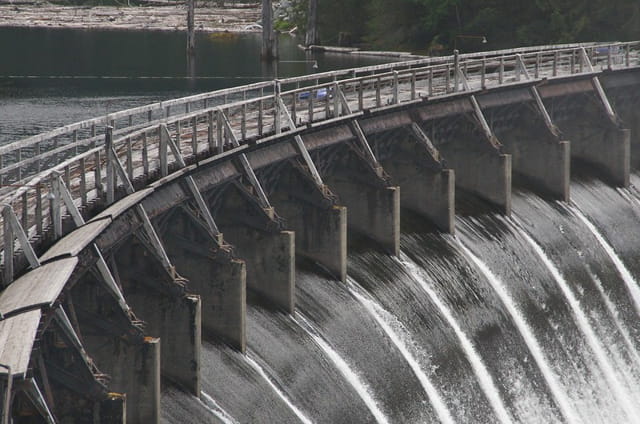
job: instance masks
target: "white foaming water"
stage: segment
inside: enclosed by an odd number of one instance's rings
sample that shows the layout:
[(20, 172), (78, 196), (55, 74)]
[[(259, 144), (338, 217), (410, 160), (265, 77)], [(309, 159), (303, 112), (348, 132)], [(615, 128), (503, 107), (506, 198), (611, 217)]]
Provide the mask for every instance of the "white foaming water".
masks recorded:
[(584, 335), (590, 348), (593, 352), (598, 363), (609, 386), (620, 405), (631, 422), (638, 422), (640, 415), (626, 392), (621, 387), (622, 385), (618, 377), (614, 368), (610, 362), (605, 349), (600, 342), (582, 309), (579, 302), (563, 277), (555, 265), (548, 257), (541, 247), (523, 230), (516, 226), (515, 228), (518, 232), (530, 245), (551, 273), (562, 292), (575, 317), (576, 323)]
[(245, 358), (248, 364), (258, 372), (265, 380), (268, 384), (274, 391), (287, 405), (301, 421), (305, 424), (312, 424), (312, 422), (309, 418), (305, 416), (303, 412), (293, 404), (283, 392), (273, 383), (271, 379), (259, 364), (257, 363), (247, 355)]
[[(611, 260), (623, 279), (632, 298), (637, 312), (640, 313), (640, 289), (637, 283), (629, 271), (620, 259), (613, 248), (595, 226), (580, 210), (575, 207), (567, 207), (589, 230), (595, 237)], [(621, 190), (618, 192), (631, 203), (636, 203), (628, 194)]]
[(620, 319), (618, 310), (605, 291), (601, 281), (590, 269), (589, 271), (590, 275), (596, 286), (610, 314), (613, 318), (617, 328), (625, 343), (627, 350), (636, 362), (635, 366), (640, 369), (640, 356), (637, 351), (627, 328)]
[(221, 421), (225, 424), (238, 424), (227, 412), (223, 410), (213, 398), (205, 392), (201, 390), (200, 394), (202, 399), (198, 399), (201, 404)]
[(393, 319), (388, 312), (362, 292), (362, 291), (350, 278), (347, 283), (347, 288), (352, 295), (360, 302), (375, 320), (403, 356), (420, 382), (440, 420), (444, 424), (455, 424), (446, 405), (438, 392), (422, 369), (419, 363), (410, 349), (415, 350), (415, 346), (413, 341), (407, 332), (398, 321)]
[(445, 303), (440, 299), (432, 288), (426, 283), (425, 278), (418, 266), (413, 263), (403, 254), (401, 254), (401, 261), (414, 279), (429, 296), (449, 325), (454, 331), (458, 340), (474, 371), (482, 388), (484, 393), (501, 422), (505, 423), (509, 423), (513, 421), (510, 415), (507, 411), (496, 387), (492, 377), (482, 361), (473, 344), (468, 338), (456, 321), (452, 313)]
[(293, 319), (314, 341), (318, 345), (334, 364), (338, 370), (359, 395), (370, 411), (378, 423), (385, 424), (389, 423), (388, 419), (378, 406), (376, 401), (373, 397), (370, 389), (366, 383), (364, 383), (360, 377), (350, 366), (324, 339), (320, 337), (311, 323), (303, 316), (300, 313), (296, 312)]
[(503, 284), (484, 263), (456, 238), (457, 245), (464, 254), (467, 257), (474, 263), (489, 282), (505, 307), (514, 323), (518, 329), (546, 382), (562, 415), (568, 423), (578, 423), (582, 422), (578, 415), (572, 406), (565, 392), (551, 368), (542, 348), (522, 315), (505, 289)]

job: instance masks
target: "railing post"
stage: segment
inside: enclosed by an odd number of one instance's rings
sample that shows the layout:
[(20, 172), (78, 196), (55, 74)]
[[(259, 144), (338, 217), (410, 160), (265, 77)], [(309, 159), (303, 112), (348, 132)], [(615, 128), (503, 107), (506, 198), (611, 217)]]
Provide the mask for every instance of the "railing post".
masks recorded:
[(168, 175), (168, 142), (167, 137), (169, 137), (168, 130), (166, 124), (161, 124), (158, 129), (159, 133), (159, 150), (160, 172), (161, 176), (163, 177)]
[(2, 210), (3, 222), (3, 240), (4, 244), (3, 257), (3, 273), (5, 286), (13, 282), (13, 276), (14, 270), (13, 266), (14, 248), (14, 235), (12, 226), (10, 224), (10, 217), (9, 217), (11, 206), (9, 205), (5, 205)]
[(611, 45), (609, 45), (607, 49), (607, 69), (610, 70), (612, 69), (612, 58)]
[(280, 81), (276, 79), (274, 82), (274, 129), (276, 134), (281, 134), (281, 121), (280, 98), (280, 89), (281, 91)]
[(393, 73), (393, 103), (398, 105), (399, 101), (399, 77), (398, 72), (394, 70)]
[(145, 177), (148, 176), (149, 172), (148, 148), (148, 145), (147, 132), (145, 131), (142, 135), (142, 154), (143, 170), (143, 174)]
[(40, 183), (38, 183), (35, 188), (36, 192), (36, 201), (35, 216), (36, 232), (39, 237), (42, 237), (44, 227), (43, 220), (42, 195), (42, 191), (41, 187), (42, 187)]
[(223, 134), (224, 130), (222, 112), (221, 110), (216, 110), (216, 129), (217, 147), (218, 153), (223, 153), (224, 149), (224, 143)]
[(49, 198), (50, 202), (51, 217), (53, 226), (54, 234), (54, 239), (59, 239), (62, 235), (62, 226), (61, 203), (60, 181), (59, 179), (60, 175), (57, 171), (51, 172), (51, 190)]
[(105, 146), (106, 168), (106, 200), (108, 205), (113, 204), (115, 197), (115, 175), (113, 165), (113, 127), (107, 125), (105, 135)]
[(626, 67), (630, 67), (630, 46), (631, 45), (627, 44), (625, 46), (625, 65)]
[(214, 154), (215, 147), (214, 136), (214, 112), (212, 111), (208, 111), (207, 114), (208, 129), (207, 134), (207, 139), (209, 151), (210, 154)]
[(412, 70), (411, 75), (411, 100), (415, 100), (416, 98), (416, 71), (414, 70)]
[(554, 54), (552, 70), (552, 76), (557, 76), (558, 65), (559, 57), (559, 52), (555, 50)]
[(481, 62), (481, 89), (483, 89), (483, 91), (486, 87), (486, 59), (483, 58)]
[(453, 51), (454, 67), (454, 83), (453, 92), (458, 92), (459, 88), (459, 70), (460, 72), (459, 65), (459, 52), (457, 49)]
[(504, 57), (502, 56), (500, 57), (499, 70), (499, 83), (500, 85), (503, 84), (504, 80)]
[(88, 201), (87, 197), (86, 176), (86, 163), (84, 157), (79, 160), (80, 174), (80, 188), (81, 202), (82, 206), (86, 206)]
[(334, 102), (333, 109), (333, 116), (338, 118), (341, 114), (341, 110), (339, 92), (340, 88), (337, 82), (334, 82), (333, 87), (333, 104)]
[(258, 135), (261, 136), (263, 135), (263, 119), (264, 111), (263, 113), (264, 106), (264, 102), (262, 99), (264, 96), (264, 89), (265, 88), (261, 87), (259, 97), (260, 95), (260, 100), (258, 106)]

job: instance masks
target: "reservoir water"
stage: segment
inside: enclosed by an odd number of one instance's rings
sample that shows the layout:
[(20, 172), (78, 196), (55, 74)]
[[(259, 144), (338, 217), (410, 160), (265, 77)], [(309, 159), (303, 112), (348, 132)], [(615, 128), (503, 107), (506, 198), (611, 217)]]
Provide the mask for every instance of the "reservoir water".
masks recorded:
[[(308, 54), (298, 48), (298, 41), (287, 35), (280, 36), (280, 63), (277, 69), (260, 61), (261, 38), (258, 34), (234, 34), (228, 33), (198, 34), (196, 41), (196, 55), (192, 66), (188, 66), (185, 52), (186, 34), (176, 32), (111, 31), (31, 28), (0, 28), (0, 134), (0, 144), (10, 142), (57, 127), (116, 111), (173, 98), (272, 79), (276, 76), (283, 77), (386, 62), (388, 58), (331, 54)], [(319, 67), (313, 68), (314, 60)]]

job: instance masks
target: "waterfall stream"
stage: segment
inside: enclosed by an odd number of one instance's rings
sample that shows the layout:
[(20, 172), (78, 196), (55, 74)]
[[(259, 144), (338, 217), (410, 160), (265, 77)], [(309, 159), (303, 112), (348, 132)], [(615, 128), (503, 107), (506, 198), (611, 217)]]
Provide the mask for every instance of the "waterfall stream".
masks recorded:
[(640, 269), (633, 232), (640, 222), (640, 204), (634, 192), (617, 191), (597, 182), (588, 184), (572, 183), (574, 206), (546, 201), (529, 193), (514, 193), (514, 216), (510, 219), (489, 211), (457, 218), (457, 236), (421, 232), (403, 224), (399, 258), (380, 253), (374, 245), (349, 250), (349, 277), (346, 284), (327, 278), (320, 267), (304, 262), (297, 265), (297, 311), (292, 317), (251, 304), (247, 310), (248, 357), (210, 341), (203, 344), (203, 402), (193, 403), (190, 396), (168, 386), (163, 392), (163, 421), (168, 422), (233, 422), (282, 423), (424, 423), (491, 422), (533, 424), (564, 423), (636, 423), (640, 416), (636, 403), (640, 398), (639, 343)]

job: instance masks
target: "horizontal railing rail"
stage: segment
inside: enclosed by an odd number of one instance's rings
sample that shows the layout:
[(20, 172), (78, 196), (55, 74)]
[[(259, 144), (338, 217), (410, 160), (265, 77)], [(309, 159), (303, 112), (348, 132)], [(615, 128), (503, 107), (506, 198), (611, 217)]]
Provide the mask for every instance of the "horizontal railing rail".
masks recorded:
[[(13, 257), (19, 252), (31, 249), (31, 245), (46, 237), (61, 237), (61, 217), (70, 213), (68, 199), (81, 211), (97, 200), (113, 202), (124, 178), (145, 183), (204, 157), (213, 157), (246, 148), (249, 142), (258, 144), (280, 136), (297, 134), (308, 126), (334, 119), (349, 117), (368, 110), (404, 103), (529, 80), (599, 72), (603, 69), (618, 69), (640, 66), (640, 42), (576, 45), (553, 48), (524, 49), (463, 55), (389, 66), (382, 65), (279, 80), (178, 99), (114, 113), (102, 118), (84, 121), (0, 148), (0, 157), (5, 159), (0, 174), (3, 190), (0, 195), (4, 208), (0, 228), (4, 284), (8, 284), (13, 278)], [(70, 136), (72, 140), (63, 142), (56, 138)], [(70, 196), (61, 195), (61, 184)], [(118, 128), (119, 120), (124, 120), (124, 126)]]

